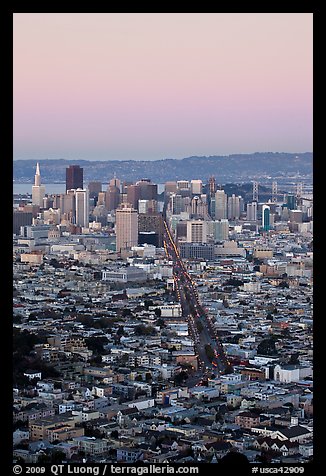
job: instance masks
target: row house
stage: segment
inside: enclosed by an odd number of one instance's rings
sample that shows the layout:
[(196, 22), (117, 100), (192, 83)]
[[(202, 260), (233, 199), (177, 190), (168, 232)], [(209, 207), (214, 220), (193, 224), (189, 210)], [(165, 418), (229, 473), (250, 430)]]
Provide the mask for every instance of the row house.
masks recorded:
[(260, 419), (259, 415), (253, 413), (248, 411), (246, 411), (238, 414), (235, 418), (235, 423), (241, 427), (241, 428), (250, 429), (259, 425), (260, 423)]
[(79, 451), (84, 451), (86, 455), (92, 455), (92, 456), (105, 454), (108, 450), (108, 444), (107, 440), (83, 436), (82, 436), (72, 438), (72, 440), (77, 446)]
[(258, 450), (268, 452), (266, 451), (271, 451), (280, 454), (285, 457), (293, 455), (298, 453), (299, 448), (299, 444), (297, 442), (283, 441), (277, 438), (261, 437), (263, 438), (257, 438), (253, 443), (253, 447)]
[(45, 407), (47, 408), (39, 409), (32, 409), (21, 411), (17, 413), (14, 413), (13, 420), (14, 422), (21, 421), (33, 421), (41, 418), (45, 418), (56, 415), (55, 414), (55, 410), (53, 408)]

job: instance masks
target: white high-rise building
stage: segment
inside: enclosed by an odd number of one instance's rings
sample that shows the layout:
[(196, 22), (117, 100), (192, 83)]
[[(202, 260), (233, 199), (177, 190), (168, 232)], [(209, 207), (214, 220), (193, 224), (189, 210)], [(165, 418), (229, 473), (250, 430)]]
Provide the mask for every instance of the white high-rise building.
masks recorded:
[(226, 219), (220, 219), (222, 220), (217, 220), (213, 222), (214, 226), (214, 241), (224, 241), (229, 240), (229, 221)]
[(75, 189), (75, 221), (76, 225), (83, 227), (88, 228), (89, 224), (89, 193), (88, 189)]
[(191, 193), (197, 195), (201, 195), (202, 193), (202, 180), (193, 179), (192, 181), (191, 179)]
[(37, 205), (41, 207), (43, 206), (43, 199), (45, 196), (45, 186), (41, 185), (41, 179), (39, 163), (37, 163), (36, 168), (36, 172), (35, 177), (34, 186), (32, 186), (32, 203), (33, 205)]
[(187, 221), (187, 242), (196, 243), (206, 243), (207, 241), (207, 222), (200, 220), (191, 220)]
[(223, 219), (227, 219), (227, 194), (223, 191), (225, 190), (217, 190), (215, 193), (215, 219), (219, 220)]
[(131, 249), (131, 247), (138, 245), (138, 211), (134, 209), (128, 204), (121, 204), (121, 208), (116, 209), (116, 251), (120, 252), (127, 249)]
[(239, 219), (240, 215), (240, 196), (237, 196), (234, 194), (233, 193), (231, 197), (228, 197), (228, 219), (231, 220), (235, 220)]
[(247, 220), (252, 221), (256, 221), (257, 219), (257, 202), (253, 201), (255, 202), (249, 203), (247, 205)]
[(190, 182), (187, 180), (180, 180), (178, 181), (177, 182), (177, 190), (189, 190), (190, 188)]

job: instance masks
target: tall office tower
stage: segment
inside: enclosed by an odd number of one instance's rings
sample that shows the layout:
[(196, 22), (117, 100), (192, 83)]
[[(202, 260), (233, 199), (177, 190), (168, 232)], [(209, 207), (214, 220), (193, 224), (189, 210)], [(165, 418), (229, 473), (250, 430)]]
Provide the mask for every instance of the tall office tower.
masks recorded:
[(128, 181), (123, 181), (121, 184), (121, 193), (123, 194), (127, 194), (128, 187), (131, 185), (133, 185), (133, 183)]
[(181, 195), (183, 197), (190, 197), (191, 193), (190, 182), (185, 180), (179, 180), (181, 181), (177, 181), (177, 194)]
[(150, 214), (157, 213), (157, 201), (155, 200), (139, 200), (138, 203), (138, 210), (139, 214)]
[(214, 176), (211, 176), (209, 179), (209, 185), (208, 183), (209, 193), (210, 197), (215, 197), (216, 187), (216, 180)]
[(194, 195), (201, 195), (202, 193), (202, 186), (203, 188), (202, 180), (193, 179), (192, 181), (191, 179), (191, 193)]
[(127, 186), (127, 202), (132, 205), (133, 208), (137, 210), (138, 208), (138, 201), (140, 198), (140, 189), (138, 185), (132, 184)]
[(102, 183), (98, 181), (92, 181), (88, 183), (88, 185), (89, 197), (98, 199), (98, 195), (102, 190)]
[(231, 220), (236, 220), (240, 218), (240, 198), (239, 196), (235, 196), (233, 193), (231, 197), (228, 197), (228, 219)]
[(288, 194), (286, 198), (286, 203), (289, 210), (297, 209), (296, 208), (296, 200), (295, 195), (292, 194)]
[(121, 182), (118, 178), (117, 179), (115, 174), (114, 173), (114, 177), (109, 181), (109, 186), (113, 186), (118, 188), (120, 192)]
[(259, 182), (255, 181), (253, 183), (253, 196), (252, 200), (258, 202), (258, 183)]
[(70, 165), (66, 170), (66, 191), (73, 189), (79, 189), (77, 188), (83, 189), (83, 168), (82, 168), (78, 165)]
[(226, 219), (220, 219), (222, 220), (217, 220), (213, 222), (214, 226), (214, 240), (215, 242), (220, 241), (224, 241), (229, 239), (229, 221)]
[(190, 220), (188, 221), (187, 222), (187, 242), (198, 243), (206, 243), (207, 241), (207, 224), (205, 221), (197, 220)]
[(241, 196), (239, 196), (240, 208), (240, 217), (241, 215), (241, 214), (245, 212), (245, 202), (243, 197)]
[(290, 222), (301, 223), (303, 222), (303, 212), (300, 210), (290, 210), (289, 213), (289, 218)]
[(70, 189), (72, 190), (68, 190), (66, 194), (62, 196), (62, 206), (60, 207), (63, 215), (65, 219), (69, 221), (70, 223), (75, 224), (76, 216), (76, 204), (75, 193), (75, 189)]
[(276, 181), (273, 181), (272, 184), (272, 202), (277, 202), (278, 186)]
[(175, 181), (167, 181), (166, 183), (165, 181), (165, 186), (164, 191), (165, 197), (168, 198), (172, 193), (176, 193), (177, 191), (177, 182)]
[(54, 194), (52, 195), (53, 199), (53, 208), (61, 208), (61, 204), (62, 196), (64, 194)]
[(120, 207), (116, 211), (116, 251), (120, 252), (124, 250), (131, 249), (132, 246), (138, 246), (138, 211), (127, 204), (121, 204)]
[(173, 193), (172, 193), (170, 197), (170, 207), (172, 214), (177, 215), (184, 211), (185, 210), (185, 206), (184, 199), (181, 195)]
[(211, 217), (212, 218), (216, 217), (215, 216), (215, 193), (210, 199), (208, 205), (208, 210)]
[(264, 231), (268, 231), (270, 228), (271, 223), (270, 216), (271, 215), (270, 211), (270, 207), (267, 205), (263, 205), (262, 208), (262, 226)]
[(43, 205), (43, 199), (45, 195), (45, 186), (41, 185), (41, 179), (39, 163), (37, 163), (36, 167), (36, 171), (34, 184), (32, 187), (32, 204), (37, 205), (40, 207), (44, 206)]
[(143, 179), (137, 182), (136, 181), (136, 186), (140, 187), (139, 188), (139, 199), (144, 200), (157, 200), (157, 184), (153, 184), (150, 180), (151, 179)]
[(177, 183), (177, 189), (180, 190), (190, 190), (190, 182), (186, 180), (178, 180)]
[(108, 211), (112, 211), (117, 209), (120, 203), (120, 187), (115, 186), (117, 185), (112, 185), (110, 184), (106, 193), (105, 206)]
[(106, 201), (106, 192), (102, 191), (103, 192), (99, 192), (98, 197), (97, 205), (105, 205)]
[(194, 196), (191, 201), (191, 213), (194, 215), (200, 215), (203, 217), (207, 217), (205, 216), (209, 213), (208, 212), (207, 198), (205, 194), (200, 195), (202, 196)]
[(88, 228), (89, 224), (89, 194), (88, 189), (75, 189), (75, 225), (83, 227)]
[(53, 208), (53, 205), (54, 201), (52, 197), (44, 197), (43, 200), (43, 208), (46, 209)]
[(138, 216), (138, 230), (139, 234), (150, 233), (154, 233), (155, 235), (156, 242), (151, 244), (155, 244), (155, 246), (162, 247), (163, 245), (163, 240), (164, 226), (163, 217), (161, 213), (140, 213)]
[(32, 211), (28, 212), (24, 210), (13, 210), (13, 232), (16, 236), (20, 234), (20, 227), (27, 225), (31, 225), (33, 221), (33, 215)]
[(223, 191), (225, 190), (217, 190), (215, 193), (215, 219), (219, 220), (222, 219), (226, 219), (227, 217), (227, 194)]
[(255, 202), (249, 203), (247, 205), (247, 220), (250, 221), (256, 221), (257, 219), (257, 202), (253, 201)]

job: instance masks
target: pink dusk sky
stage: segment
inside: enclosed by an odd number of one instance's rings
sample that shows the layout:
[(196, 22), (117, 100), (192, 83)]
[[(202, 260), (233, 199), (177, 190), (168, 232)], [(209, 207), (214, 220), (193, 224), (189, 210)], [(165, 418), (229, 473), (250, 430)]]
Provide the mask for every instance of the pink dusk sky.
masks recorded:
[(167, 158), (181, 158), (193, 155), (219, 155), (260, 151), (299, 152), (312, 151), (313, 13), (27, 13), (14, 13), (13, 20), (14, 159), (53, 159), (57, 158), (99, 160), (151, 160)]

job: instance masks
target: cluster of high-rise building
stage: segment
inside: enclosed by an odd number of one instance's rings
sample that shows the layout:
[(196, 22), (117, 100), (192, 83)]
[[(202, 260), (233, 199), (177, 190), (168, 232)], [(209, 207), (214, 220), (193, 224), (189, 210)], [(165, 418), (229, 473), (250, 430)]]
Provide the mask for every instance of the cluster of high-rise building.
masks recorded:
[(145, 243), (160, 247), (163, 245), (163, 210), (185, 257), (191, 252), (194, 257), (205, 258), (221, 252), (221, 244), (227, 247), (227, 252), (238, 250), (227, 244), (233, 232), (239, 228), (264, 232), (280, 229), (286, 225), (290, 231), (307, 231), (312, 229), (312, 198), (303, 194), (302, 186), (293, 193), (278, 194), (277, 183), (273, 181), (270, 199), (266, 201), (259, 201), (258, 182), (253, 182), (252, 201), (234, 193), (228, 195), (221, 185), (217, 186), (215, 177), (210, 177), (206, 185), (200, 179), (170, 181), (165, 183), (164, 195), (159, 197), (157, 184), (152, 183), (150, 179), (142, 179), (134, 183), (123, 182), (116, 177), (110, 178), (105, 191), (101, 182), (91, 181), (84, 187), (83, 169), (78, 165), (70, 165), (66, 170), (66, 193), (46, 195), (46, 188), (41, 182), (40, 167), (37, 163), (31, 203), (26, 203), (14, 210), (14, 233), (19, 235), (21, 226), (32, 225), (50, 225), (57, 228), (60, 233), (79, 233), (94, 229), (98, 230), (105, 229), (112, 235), (116, 235), (116, 252), (123, 253), (138, 245)]

